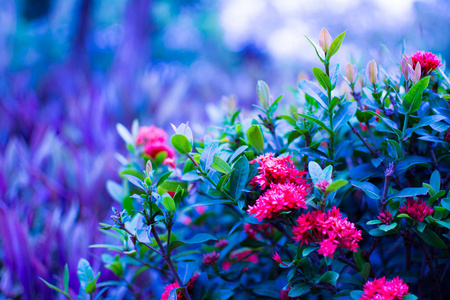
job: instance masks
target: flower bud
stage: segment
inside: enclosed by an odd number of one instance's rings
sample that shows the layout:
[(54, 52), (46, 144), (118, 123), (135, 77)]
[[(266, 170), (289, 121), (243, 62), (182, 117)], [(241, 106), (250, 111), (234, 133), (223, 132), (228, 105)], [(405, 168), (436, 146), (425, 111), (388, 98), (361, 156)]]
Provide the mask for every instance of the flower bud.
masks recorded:
[(356, 81), (357, 73), (357, 69), (356, 65), (354, 65), (350, 63), (348, 63), (345, 69), (345, 74), (350, 83), (354, 83)]
[(330, 46), (332, 42), (332, 40), (331, 36), (328, 31), (324, 28), (323, 28), (320, 33), (319, 36), (319, 44), (323, 51), (326, 52), (328, 51)]
[(151, 161), (149, 159), (146, 164), (146, 168), (147, 176), (150, 176), (153, 170)]
[(366, 75), (369, 81), (372, 85), (375, 85), (377, 81), (377, 73), (378, 73), (377, 69), (377, 65), (375, 61), (373, 60), (367, 64), (366, 71)]
[(418, 82), (421, 78), (421, 66), (419, 61), (416, 65), (416, 67), (414, 71), (413, 75), (411, 79), (413, 83), (414, 84)]

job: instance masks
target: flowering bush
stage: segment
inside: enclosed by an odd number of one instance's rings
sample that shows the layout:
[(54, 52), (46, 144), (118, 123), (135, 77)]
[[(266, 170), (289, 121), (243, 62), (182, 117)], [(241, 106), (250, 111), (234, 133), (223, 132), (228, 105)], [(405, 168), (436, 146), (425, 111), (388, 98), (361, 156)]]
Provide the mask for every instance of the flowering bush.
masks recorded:
[[(119, 123), (118, 131), (127, 144), (128, 155), (119, 155), (121, 183), (109, 181), (106, 187), (119, 208), (113, 208), (112, 223), (102, 225), (102, 230), (117, 239), (117, 243), (91, 246), (106, 249), (100, 258), (109, 274), (95, 274), (87, 260), (79, 260), (80, 297), (124, 294), (131, 298), (168, 299), (324, 299), (417, 299), (447, 299), (450, 293), (441, 287), (450, 277), (448, 273), (450, 236), (450, 195), (448, 191), (450, 176), (450, 133), (449, 80), (439, 68), (442, 64), (434, 54), (420, 52), (397, 61), (400, 72), (390, 73), (371, 60), (363, 73), (356, 66), (348, 64), (342, 77), (339, 64), (330, 64), (345, 38), (345, 32), (333, 39), (324, 28), (319, 35), (319, 46), (309, 39), (324, 67), (312, 69), (316, 81), (300, 80), (295, 96), (299, 102), (295, 107), (281, 107), (282, 96), (274, 100), (266, 83), (259, 80), (257, 87), (260, 115), (256, 118), (245, 118), (240, 109), (228, 115), (220, 128), (201, 139), (195, 139), (188, 123), (175, 127), (168, 146), (166, 133), (154, 126), (140, 127), (135, 121), (131, 133)], [(62, 283), (47, 284), (71, 299), (75, 292), (68, 289), (69, 276), (66, 272)], [(343, 81), (343, 93), (336, 91), (337, 81)]]

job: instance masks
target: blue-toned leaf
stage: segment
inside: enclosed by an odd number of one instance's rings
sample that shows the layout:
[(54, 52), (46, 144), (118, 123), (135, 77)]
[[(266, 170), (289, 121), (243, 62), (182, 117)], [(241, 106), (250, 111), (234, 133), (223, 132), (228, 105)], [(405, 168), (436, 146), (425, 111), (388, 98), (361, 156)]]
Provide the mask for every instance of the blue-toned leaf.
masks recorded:
[(212, 165), (214, 160), (215, 154), (217, 151), (219, 145), (217, 141), (214, 141), (205, 148), (202, 152), (200, 158), (200, 164), (202, 168), (204, 171), (208, 171), (211, 166)]
[(235, 199), (239, 199), (242, 194), (242, 191), (246, 185), (249, 173), (249, 169), (250, 169), (248, 160), (246, 156), (242, 156), (234, 165), (234, 169), (231, 174), (230, 179), (230, 195)]
[(360, 189), (368, 196), (373, 199), (380, 199), (381, 197), (381, 192), (378, 187), (369, 182), (365, 182), (351, 181), (350, 183), (354, 186)]

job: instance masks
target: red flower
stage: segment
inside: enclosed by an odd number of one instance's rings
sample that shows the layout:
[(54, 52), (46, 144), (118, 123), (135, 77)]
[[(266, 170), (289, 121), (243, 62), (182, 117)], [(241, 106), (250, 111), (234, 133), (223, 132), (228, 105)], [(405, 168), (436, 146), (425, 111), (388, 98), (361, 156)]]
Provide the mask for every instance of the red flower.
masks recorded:
[(316, 187), (318, 187), (321, 191), (325, 192), (325, 191), (330, 183), (326, 180), (321, 180), (323, 181), (319, 181), (316, 185)]
[(385, 224), (388, 225), (392, 223), (393, 219), (392, 215), (391, 214), (388, 210), (383, 211), (385, 212), (381, 212), (377, 218)]
[(276, 251), (272, 258), (273, 259), (279, 263), (285, 266), (288, 266), (288, 264), (284, 263), (281, 259), (278, 253)]
[(150, 157), (154, 159), (155, 159), (158, 154), (162, 152), (166, 152), (168, 158), (172, 158), (174, 155), (174, 151), (170, 147), (163, 143), (148, 143), (144, 148), (144, 153), (148, 155)]
[(392, 279), (391, 281), (386, 281), (384, 276), (381, 278), (366, 282), (363, 288), (364, 292), (360, 300), (370, 300), (374, 299), (381, 300), (400, 300), (409, 293), (408, 290), (409, 289), (408, 285), (403, 282), (403, 280), (397, 277)]
[(282, 300), (300, 300), (300, 298), (295, 298), (291, 297), (288, 295), (290, 290), (291, 290), (291, 288), (289, 285), (287, 288), (280, 291), (279, 298)]
[(265, 218), (272, 218), (278, 215), (279, 213), (306, 207), (305, 199), (308, 192), (309, 186), (305, 184), (297, 185), (292, 183), (276, 184), (272, 183), (267, 191), (257, 199), (255, 205), (249, 206), (248, 213), (255, 216), (260, 221)]
[(294, 239), (301, 242), (301, 244), (318, 243), (320, 246), (318, 253), (326, 256), (332, 257), (337, 248), (345, 248), (355, 252), (359, 246), (358, 243), (362, 239), (361, 235), (361, 231), (357, 230), (354, 224), (348, 221), (347, 218), (342, 218), (338, 208), (334, 207), (331, 210), (325, 213), (321, 211), (308, 212), (305, 214), (300, 215), (297, 221), (298, 225), (293, 228)]
[(139, 128), (138, 136), (136, 142), (139, 145), (143, 144), (144, 145), (156, 143), (165, 143), (167, 138), (167, 134), (164, 130), (153, 125), (151, 126), (143, 126)]
[(435, 211), (431, 207), (426, 204), (423, 200), (418, 198), (415, 200), (411, 198), (408, 198), (406, 202), (406, 206), (403, 206), (399, 208), (399, 213), (404, 213), (413, 218), (421, 222), (429, 215), (430, 215)]
[(249, 163), (253, 165), (256, 161), (260, 166), (258, 167), (259, 173), (250, 181), (250, 185), (254, 186), (259, 185), (263, 191), (271, 183), (295, 183), (299, 185), (304, 185), (306, 181), (301, 177), (306, 174), (304, 171), (300, 171), (296, 169), (290, 155), (284, 156), (274, 157), (274, 153), (267, 153), (257, 157)]
[(213, 251), (212, 253), (204, 254), (202, 261), (204, 264), (213, 265), (214, 265), (219, 258), (220, 256), (220, 254)]
[[(170, 292), (173, 289), (179, 288), (178, 282), (174, 282), (174, 283), (167, 285), (164, 287), (165, 291), (161, 296), (161, 300), (168, 300)], [(199, 274), (195, 275), (190, 279), (186, 285), (186, 289), (190, 296), (192, 297), (193, 286), (199, 275), (197, 275)], [(180, 300), (187, 300), (184, 296), (181, 291), (177, 291), (177, 299)]]
[(433, 71), (440, 66), (442, 66), (440, 59), (434, 54), (430, 52), (420, 51), (418, 51), (414, 54), (407, 57), (412, 59), (413, 69), (415, 70), (417, 62), (418, 63), (420, 63), (421, 69), (421, 78), (422, 78), (427, 75), (428, 75)]

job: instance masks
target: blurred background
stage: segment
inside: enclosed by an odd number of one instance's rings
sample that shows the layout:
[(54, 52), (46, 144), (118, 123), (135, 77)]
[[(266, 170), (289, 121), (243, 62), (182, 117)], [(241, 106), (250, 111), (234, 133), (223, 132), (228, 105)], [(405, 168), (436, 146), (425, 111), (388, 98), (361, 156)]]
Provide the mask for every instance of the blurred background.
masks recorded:
[[(239, 106), (250, 108), (257, 100), (255, 89), (257, 80), (262, 79), (268, 83), (274, 96), (284, 94), (287, 100), (294, 102), (290, 87), (296, 87), (299, 76), (306, 76), (318, 61), (304, 34), (317, 42), (320, 29), (325, 26), (333, 37), (348, 29), (342, 49), (332, 62), (344, 65), (349, 61), (358, 64), (360, 71), (373, 58), (380, 64), (399, 62), (404, 48), (406, 55), (419, 50), (433, 51), (447, 61), (450, 56), (449, 47), (450, 3), (446, 1), (383, 0), (375, 1), (351, 0), (202, 0), (198, 1), (122, 0), (0, 0), (0, 299), (50, 299), (52, 294), (37, 278), (42, 277), (53, 282), (52, 274), (62, 274), (65, 262), (69, 264), (71, 277), (76, 278), (76, 266), (80, 257), (87, 257), (95, 268), (99, 269), (98, 254), (87, 246), (101, 241), (105, 238), (98, 230), (98, 223), (108, 219), (113, 202), (104, 189), (106, 180), (116, 178), (117, 163), (113, 153), (125, 151), (114, 126), (118, 121), (129, 128), (134, 118), (144, 125), (153, 124), (168, 129), (171, 123), (190, 122), (194, 130), (200, 135), (206, 124), (216, 124), (222, 96), (234, 95)], [(77, 282), (71, 280), (71, 287), (77, 290)], [(393, 59), (388, 55), (385, 48), (390, 49)]]

